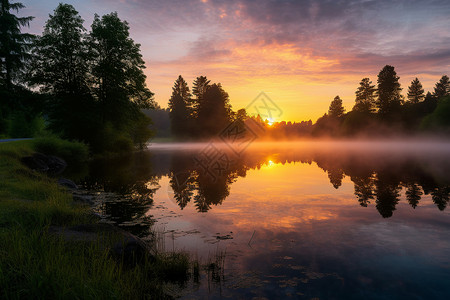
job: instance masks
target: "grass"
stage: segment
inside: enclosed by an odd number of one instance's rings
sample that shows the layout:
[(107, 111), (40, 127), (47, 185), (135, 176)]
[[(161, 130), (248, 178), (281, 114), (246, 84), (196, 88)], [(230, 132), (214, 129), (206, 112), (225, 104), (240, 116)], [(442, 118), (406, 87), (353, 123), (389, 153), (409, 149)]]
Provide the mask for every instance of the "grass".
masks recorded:
[[(160, 254), (154, 259), (146, 259), (143, 263), (133, 267), (125, 267), (109, 255), (109, 247), (104, 237), (99, 237), (97, 242), (72, 242), (48, 233), (49, 226), (60, 226), (64, 227), (95, 222), (92, 218), (88, 207), (78, 205), (73, 203), (72, 197), (67, 191), (56, 184), (55, 180), (27, 168), (19, 161), (21, 157), (29, 155), (38, 149), (45, 153), (39, 143), (34, 141), (0, 143), (0, 298), (5, 299), (39, 298), (50, 299), (123, 299), (167, 298), (163, 285), (168, 280), (183, 281), (190, 277), (191, 263), (187, 255), (182, 253)], [(64, 148), (70, 144), (52, 140), (55, 144), (60, 145), (59, 153), (71, 152)], [(107, 242), (113, 237), (106, 237)]]

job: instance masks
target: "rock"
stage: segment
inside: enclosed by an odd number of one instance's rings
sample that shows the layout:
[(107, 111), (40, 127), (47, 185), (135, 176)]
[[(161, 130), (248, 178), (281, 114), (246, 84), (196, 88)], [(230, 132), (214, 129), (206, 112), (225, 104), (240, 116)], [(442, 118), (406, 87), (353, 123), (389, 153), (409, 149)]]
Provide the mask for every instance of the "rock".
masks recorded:
[(60, 185), (68, 188), (74, 190), (78, 189), (78, 186), (72, 181), (68, 179), (64, 178), (60, 178), (59, 180), (58, 178), (58, 184)]
[(35, 170), (39, 172), (46, 172), (49, 170), (49, 166), (47, 164), (47, 156), (44, 155), (40, 153), (35, 153), (31, 156), (23, 157), (21, 160), (27, 167), (33, 170)]
[(66, 169), (67, 165), (67, 163), (62, 159), (58, 157), (49, 155), (48, 157), (47, 155), (47, 164), (49, 168), (48, 173), (51, 173), (52, 175), (56, 175), (60, 174)]
[(46, 172), (53, 175), (57, 175), (63, 172), (67, 166), (67, 163), (62, 159), (58, 157), (54, 156), (48, 156), (44, 154), (40, 153), (35, 153), (31, 156), (23, 157), (21, 160), (25, 165), (31, 169), (35, 170), (39, 172)]

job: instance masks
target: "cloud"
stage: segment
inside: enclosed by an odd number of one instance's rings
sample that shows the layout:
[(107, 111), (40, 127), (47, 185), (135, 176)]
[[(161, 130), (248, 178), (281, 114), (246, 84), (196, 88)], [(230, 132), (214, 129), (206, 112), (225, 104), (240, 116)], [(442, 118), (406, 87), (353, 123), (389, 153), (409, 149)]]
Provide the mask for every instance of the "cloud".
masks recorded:
[[(143, 56), (148, 63), (148, 83), (151, 89), (157, 92), (156, 99), (164, 106), (169, 96), (173, 80), (180, 74), (190, 79), (203, 74), (228, 85), (233, 100), (241, 105), (251, 89), (256, 89), (255, 94), (263, 89), (281, 95), (291, 102), (318, 105), (312, 117), (317, 117), (320, 110), (327, 110), (324, 93), (338, 94), (353, 98), (354, 91), (360, 79), (369, 76), (376, 82), (376, 75), (385, 64), (394, 65), (401, 78), (405, 78), (405, 85), (415, 76), (425, 77), (424, 88), (429, 91), (442, 74), (448, 73), (450, 57), (450, 33), (449, 29), (450, 1), (386, 0), (219, 0), (170, 0), (166, 1), (132, 0), (90, 0), (71, 1), (86, 20), (87, 29), (94, 12), (101, 14), (118, 11), (120, 17), (130, 23), (132, 37), (142, 45)], [(38, 4), (34, 1), (24, 0), (25, 4), (34, 12), (45, 15), (51, 11), (40, 12), (39, 8), (57, 7), (58, 1), (43, 1)], [(318, 90), (314, 91), (314, 86), (327, 86)], [(314, 92), (318, 96), (313, 99)]]

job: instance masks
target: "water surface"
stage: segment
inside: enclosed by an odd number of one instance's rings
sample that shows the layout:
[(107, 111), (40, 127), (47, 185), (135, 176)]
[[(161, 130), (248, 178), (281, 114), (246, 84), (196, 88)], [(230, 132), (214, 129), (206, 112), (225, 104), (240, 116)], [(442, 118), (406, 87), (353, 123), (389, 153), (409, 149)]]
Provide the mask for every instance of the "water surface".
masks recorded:
[(405, 141), (396, 143), (376, 142), (255, 143), (242, 151), (224, 144), (168, 144), (150, 145), (148, 151), (121, 159), (93, 162), (84, 184), (88, 188), (102, 191), (97, 203), (97, 209), (105, 218), (144, 238), (152, 239), (151, 230), (162, 232), (166, 251), (184, 250), (204, 261), (213, 262), (218, 254), (225, 254), (223, 269), (205, 271), (200, 281), (186, 283), (181, 295), (186, 299), (194, 298), (349, 299), (448, 299), (450, 295), (450, 221), (448, 209), (450, 186), (450, 143)]

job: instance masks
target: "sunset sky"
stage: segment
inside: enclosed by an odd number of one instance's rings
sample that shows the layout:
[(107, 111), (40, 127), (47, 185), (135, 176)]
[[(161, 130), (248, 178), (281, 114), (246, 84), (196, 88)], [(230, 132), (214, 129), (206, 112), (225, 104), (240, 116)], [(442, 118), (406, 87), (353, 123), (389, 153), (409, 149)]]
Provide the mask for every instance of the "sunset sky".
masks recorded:
[[(328, 110), (329, 103), (337, 95), (341, 96), (347, 111), (353, 107), (355, 91), (362, 77), (369, 77), (375, 84), (379, 70), (386, 64), (395, 66), (405, 95), (409, 84), (416, 76), (421, 80), (426, 91), (432, 91), (435, 83), (444, 74), (450, 74), (450, 1), (414, 1), (355, 0), (349, 1), (327, 0), (310, 1), (268, 0), (169, 0), (165, 1), (135, 0), (73, 0), (64, 2), (74, 5), (85, 21), (85, 28), (90, 29), (94, 13), (101, 15), (117, 10), (120, 18), (129, 22), (132, 38), (139, 43), (146, 63), (147, 85), (156, 94), (155, 99), (162, 107), (166, 107), (174, 80), (181, 74), (191, 84), (196, 76), (205, 75), (213, 82), (220, 82), (228, 93), (234, 110), (245, 107), (263, 90), (283, 111), (281, 119), (294, 121), (315, 120)], [(27, 7), (20, 14), (36, 16), (28, 32), (41, 34), (46, 20), (61, 0), (21, 0)]]

